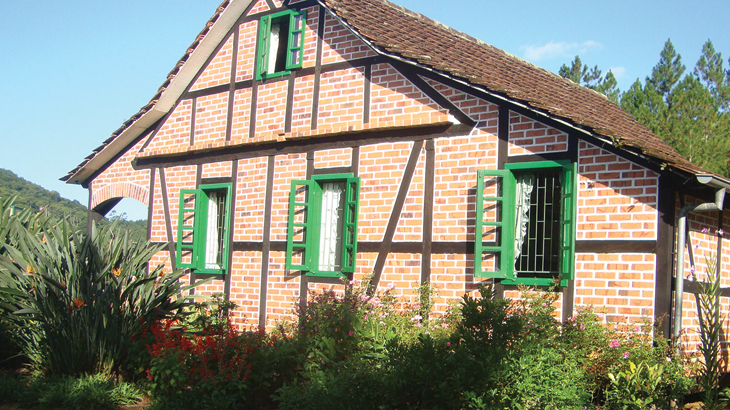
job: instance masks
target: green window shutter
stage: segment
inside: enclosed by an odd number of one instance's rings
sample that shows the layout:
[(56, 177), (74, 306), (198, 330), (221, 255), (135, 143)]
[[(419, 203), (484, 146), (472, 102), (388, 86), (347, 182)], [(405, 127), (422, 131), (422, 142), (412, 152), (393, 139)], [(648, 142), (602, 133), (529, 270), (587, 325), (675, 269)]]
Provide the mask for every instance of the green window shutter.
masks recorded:
[(509, 170), (479, 170), (477, 179), (476, 196), (474, 271), (474, 276), (478, 278), (499, 278), (514, 279), (514, 209), (513, 204), (515, 196), (515, 178)]
[(259, 22), (259, 35), (258, 52), (256, 68), (256, 79), (261, 80), (268, 72), (268, 55), (270, 47), (269, 46), (270, 29), (271, 20), (270, 16), (263, 16)]
[(574, 279), (575, 261), (576, 216), (577, 208), (577, 163), (571, 163), (563, 166), (561, 176), (563, 185), (562, 200), (561, 245), (560, 275), (561, 279)]
[(360, 177), (354, 177), (346, 179), (346, 192), (343, 229), (342, 264), (342, 273), (353, 273), (356, 267), (358, 220), (359, 209)]
[(310, 180), (292, 180), (289, 203), (287, 243), (286, 270), (303, 271), (309, 272), (313, 271), (312, 266), (315, 238), (315, 219), (312, 213), (314, 202), (314, 188), (315, 182)]
[(290, 14), (289, 31), (287, 58), (285, 69), (290, 70), (300, 68), (302, 68), (304, 48), (304, 36), (306, 24), (306, 11), (303, 10), (299, 12), (294, 12)]
[(198, 253), (196, 248), (199, 246), (199, 242), (204, 242), (204, 238), (198, 239), (196, 234), (199, 229), (198, 210), (198, 201), (202, 201), (203, 196), (201, 190), (181, 189), (178, 213), (178, 225), (176, 249), (176, 261), (177, 267), (188, 268), (196, 268)]

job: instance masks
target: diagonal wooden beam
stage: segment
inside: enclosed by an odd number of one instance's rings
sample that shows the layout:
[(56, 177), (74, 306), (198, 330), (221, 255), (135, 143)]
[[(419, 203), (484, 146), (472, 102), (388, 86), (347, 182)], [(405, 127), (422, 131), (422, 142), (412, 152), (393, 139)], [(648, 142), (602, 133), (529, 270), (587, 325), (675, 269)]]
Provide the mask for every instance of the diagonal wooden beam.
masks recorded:
[(403, 176), (393, 207), (382, 243), (381, 242), (380, 250), (373, 269), (373, 276), (368, 288), (368, 293), (372, 295), (376, 290), (380, 280), (384, 266), (391, 248), (394, 236), (414, 173), (424, 142), (423, 140), (414, 142)]

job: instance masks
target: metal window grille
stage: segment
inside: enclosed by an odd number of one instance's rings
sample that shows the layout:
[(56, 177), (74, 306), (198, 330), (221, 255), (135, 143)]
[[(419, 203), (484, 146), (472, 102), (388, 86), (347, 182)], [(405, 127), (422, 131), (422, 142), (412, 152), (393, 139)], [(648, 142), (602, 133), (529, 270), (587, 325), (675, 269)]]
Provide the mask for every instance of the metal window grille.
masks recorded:
[(534, 187), (530, 197), (529, 218), (526, 232), (520, 255), (515, 262), (515, 270), (520, 275), (535, 277), (553, 277), (559, 274), (560, 250), (561, 193), (562, 189), (559, 170), (547, 170), (534, 173)]

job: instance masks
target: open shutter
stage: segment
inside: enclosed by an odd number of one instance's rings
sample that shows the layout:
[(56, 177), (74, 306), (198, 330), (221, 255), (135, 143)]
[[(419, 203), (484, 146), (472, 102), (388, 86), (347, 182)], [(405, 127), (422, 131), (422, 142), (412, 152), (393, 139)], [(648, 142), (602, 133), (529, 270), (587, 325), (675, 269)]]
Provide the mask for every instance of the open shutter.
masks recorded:
[(309, 214), (312, 208), (314, 181), (308, 180), (292, 180), (289, 203), (287, 243), (286, 270), (303, 271), (309, 272), (313, 270), (312, 265), (314, 247), (314, 215)]
[(499, 278), (514, 279), (514, 211), (513, 202), (515, 187), (514, 177), (509, 170), (478, 170), (476, 193), (476, 207), (474, 276), (478, 278)]
[(197, 268), (197, 256), (196, 248), (198, 245), (197, 236), (199, 221), (197, 209), (198, 201), (202, 200), (201, 191), (189, 189), (180, 189), (180, 199), (178, 211), (178, 224), (176, 248), (176, 259), (177, 267), (188, 268)]
[(560, 278), (564, 280), (569, 279), (574, 279), (575, 261), (576, 218), (577, 204), (577, 185), (576, 181), (577, 173), (577, 163), (571, 163), (563, 166), (561, 174), (563, 190), (562, 195), (562, 199), (561, 242)]
[(360, 184), (360, 177), (346, 178), (346, 191), (343, 229), (342, 264), (342, 273), (352, 273), (355, 271), (357, 250), (357, 242)]
[(302, 67), (304, 48), (304, 36), (306, 24), (306, 11), (303, 10), (299, 12), (295, 12), (290, 15), (287, 57), (285, 69), (290, 70), (300, 68)]
[(268, 56), (270, 48), (269, 41), (271, 20), (270, 16), (263, 16), (259, 22), (259, 32), (258, 55), (257, 64), (256, 79), (261, 80), (264, 75), (268, 73)]

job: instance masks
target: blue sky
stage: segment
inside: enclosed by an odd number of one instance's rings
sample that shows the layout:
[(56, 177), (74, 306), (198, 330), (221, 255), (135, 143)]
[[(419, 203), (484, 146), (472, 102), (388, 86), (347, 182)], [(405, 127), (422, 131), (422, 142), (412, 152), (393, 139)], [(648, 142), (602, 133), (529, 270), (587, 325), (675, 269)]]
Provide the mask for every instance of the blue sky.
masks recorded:
[[(2, 0), (0, 7), (0, 168), (9, 169), (25, 179), (86, 205), (89, 193), (81, 187), (58, 181), (150, 99), (219, 4), (220, 0), (148, 0), (144, 1), (56, 0)], [(616, 1), (530, 0), (510, 2), (475, 0), (395, 0), (395, 3), (420, 13), (554, 72), (578, 54), (586, 64), (615, 72), (621, 90), (626, 90), (634, 80), (646, 77), (657, 62), (665, 41), (670, 38), (689, 70), (693, 69), (706, 39), (711, 39), (717, 51), (722, 51), (726, 69), (730, 52), (727, 18), (730, 14), (730, 2), (717, 0), (694, 2), (669, 0), (659, 1)], [(146, 218), (146, 208), (132, 200), (125, 200), (116, 210), (131, 219)]]

